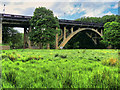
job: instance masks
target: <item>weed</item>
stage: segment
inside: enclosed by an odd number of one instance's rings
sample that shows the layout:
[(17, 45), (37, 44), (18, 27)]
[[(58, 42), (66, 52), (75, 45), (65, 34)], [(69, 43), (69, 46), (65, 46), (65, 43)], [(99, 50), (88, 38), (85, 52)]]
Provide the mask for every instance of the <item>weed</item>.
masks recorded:
[(120, 51), (118, 51), (119, 56), (120, 55)]
[(103, 60), (102, 63), (103, 65), (107, 65), (114, 66), (118, 65), (119, 63), (118, 59), (114, 58), (109, 58), (111, 59)]
[(117, 59), (110, 58), (109, 62), (111, 66), (112, 65), (116, 65), (117, 63)]
[(14, 54), (16, 54), (16, 52), (11, 52)]
[(60, 55), (56, 54), (55, 53), (55, 57), (58, 57)]
[(16, 83), (16, 73), (14, 71), (10, 71), (5, 73), (7, 81), (15, 85)]
[(19, 54), (17, 54), (17, 57), (20, 58), (22, 56)]
[(61, 58), (67, 58), (67, 55), (60, 55)]
[(34, 56), (29, 56), (27, 60), (25, 61), (33, 60), (35, 60), (44, 59), (40, 56), (36, 57)]
[(8, 55), (8, 58), (12, 61), (16, 60), (16, 57), (12, 55)]
[(4, 53), (5, 53), (5, 51), (1, 52)]
[(6, 54), (2, 54), (2, 59), (7, 58), (7, 55)]

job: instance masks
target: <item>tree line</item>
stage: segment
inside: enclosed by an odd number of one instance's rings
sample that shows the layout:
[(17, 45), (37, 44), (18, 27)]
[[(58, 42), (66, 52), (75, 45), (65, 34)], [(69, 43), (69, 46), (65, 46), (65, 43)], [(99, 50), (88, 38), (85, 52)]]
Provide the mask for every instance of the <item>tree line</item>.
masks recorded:
[(92, 22), (93, 23), (101, 23), (106, 24), (104, 23), (115, 21), (120, 23), (120, 16), (118, 15), (106, 15), (102, 17), (82, 17), (75, 20), (78, 21), (90, 23)]

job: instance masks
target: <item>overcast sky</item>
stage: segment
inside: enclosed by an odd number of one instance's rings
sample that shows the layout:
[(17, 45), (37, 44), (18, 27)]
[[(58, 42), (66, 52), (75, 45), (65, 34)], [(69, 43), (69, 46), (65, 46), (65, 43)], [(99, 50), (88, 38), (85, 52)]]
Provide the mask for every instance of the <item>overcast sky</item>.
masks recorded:
[[(0, 13), (4, 13), (3, 11), (4, 7), (4, 3), (5, 5), (5, 13), (7, 14), (16, 14), (32, 16), (34, 11), (36, 7), (46, 7), (48, 9), (52, 10), (55, 16), (56, 16), (60, 19), (67, 19), (72, 20), (82, 17), (100, 17), (106, 15), (111, 15), (113, 14), (118, 15), (118, 9), (119, 5), (118, 4), (119, 0), (23, 0), (25, 1), (21, 0), (1, 0), (0, 3)], [(20, 32), (23, 32), (23, 29), (19, 29)]]

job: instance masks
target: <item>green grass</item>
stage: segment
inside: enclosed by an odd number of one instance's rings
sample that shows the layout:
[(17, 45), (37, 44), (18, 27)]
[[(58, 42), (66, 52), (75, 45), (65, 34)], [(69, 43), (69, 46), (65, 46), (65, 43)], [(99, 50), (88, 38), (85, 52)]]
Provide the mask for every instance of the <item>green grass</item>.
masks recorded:
[(31, 50), (27, 49), (23, 50), (21, 49), (17, 50), (3, 50), (2, 53), (2, 82), (3, 88), (53, 88), (115, 88), (120, 87), (120, 78), (117, 77), (120, 75), (120, 71), (118, 68), (119, 64), (118, 55), (118, 50), (93, 50), (89, 49), (85, 50), (81, 49), (65, 50)]
[(6, 44), (0, 44), (0, 46), (9, 46)]

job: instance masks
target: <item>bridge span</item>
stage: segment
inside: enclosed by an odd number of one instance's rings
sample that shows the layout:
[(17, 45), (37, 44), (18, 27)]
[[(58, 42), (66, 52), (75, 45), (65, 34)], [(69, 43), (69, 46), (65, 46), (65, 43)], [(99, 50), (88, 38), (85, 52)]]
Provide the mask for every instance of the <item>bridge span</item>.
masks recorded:
[[(94, 37), (93, 38), (92, 34), (86, 32), (87, 35), (93, 40), (96, 45), (97, 43), (96, 38), (98, 36), (102, 37), (100, 36), (102, 36), (103, 28), (103, 23), (96, 23), (88, 22), (90, 23), (78, 21), (72, 20), (59, 19), (59, 23), (61, 31), (61, 35), (59, 37), (57, 33), (56, 35), (56, 49), (62, 47), (62, 49), (65, 45), (73, 36), (81, 31), (86, 30), (90, 30), (96, 33), (94, 36), (96, 37)], [(2, 26), (5, 27), (20, 27), (24, 28), (24, 49), (25, 47), (25, 43), (27, 42), (29, 46), (30, 49), (31, 47), (30, 40), (29, 40), (27, 35), (31, 30), (30, 24), (29, 21), (32, 17), (32, 16), (15, 15), (11, 14), (0, 14), (0, 43), (2, 43)], [(58, 43), (61, 39), (62, 40), (63, 38), (63, 41), (59, 46)]]

